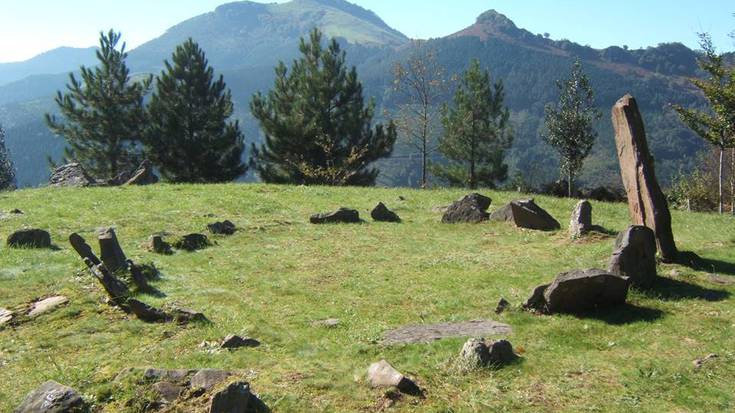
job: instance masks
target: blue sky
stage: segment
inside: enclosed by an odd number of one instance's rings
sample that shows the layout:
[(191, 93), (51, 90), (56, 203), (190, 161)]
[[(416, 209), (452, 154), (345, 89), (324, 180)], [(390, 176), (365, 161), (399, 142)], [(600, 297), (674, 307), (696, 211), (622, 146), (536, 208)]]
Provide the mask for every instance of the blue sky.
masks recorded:
[[(554, 39), (566, 39), (600, 48), (612, 45), (627, 45), (632, 48), (645, 47), (668, 41), (677, 41), (696, 47), (696, 32), (706, 31), (712, 34), (719, 49), (735, 51), (735, 42), (727, 35), (735, 29), (735, 1), (731, 0), (532, 0), (351, 0), (357, 4), (374, 11), (393, 27), (413, 38), (438, 37), (453, 33), (471, 24), (481, 12), (493, 8), (505, 14), (519, 26), (536, 33), (549, 32)], [(169, 27), (185, 19), (212, 10), (227, 0), (3, 0), (0, 7), (0, 62), (24, 60), (44, 51), (61, 46), (85, 47), (95, 45), (99, 31), (112, 27), (123, 32), (130, 49), (161, 34)]]

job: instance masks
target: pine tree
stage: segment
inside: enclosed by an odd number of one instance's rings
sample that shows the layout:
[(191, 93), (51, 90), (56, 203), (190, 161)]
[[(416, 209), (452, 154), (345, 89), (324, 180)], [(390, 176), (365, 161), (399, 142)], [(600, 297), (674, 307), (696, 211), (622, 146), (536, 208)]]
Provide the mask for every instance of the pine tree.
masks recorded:
[(334, 38), (325, 49), (322, 44), (322, 34), (315, 28), (308, 42), (302, 38), (300, 45), (301, 58), (294, 61), (289, 71), (282, 61), (275, 69), (276, 77), (273, 89), (265, 96), (260, 93), (255, 94), (251, 103), (251, 110), (265, 134), (265, 144), (257, 148), (253, 145), (253, 158), (259, 175), (265, 182), (284, 183), (342, 185), (373, 185), (379, 171), (371, 167), (371, 163), (391, 154), (396, 138), (396, 129), (392, 122), (386, 127), (379, 124), (372, 128), (375, 104), (372, 100), (366, 105), (363, 98), (362, 86), (358, 79), (356, 69), (346, 70), (345, 55)]
[(16, 189), (16, 178), (14, 165), (5, 144), (5, 131), (0, 124), (0, 191)]
[(593, 127), (593, 123), (600, 118), (601, 114), (594, 105), (594, 94), (589, 79), (583, 71), (581, 63), (578, 58), (573, 65), (569, 79), (557, 81), (557, 86), (560, 92), (560, 100), (556, 106), (550, 105), (545, 108), (545, 126), (546, 130), (542, 135), (543, 140), (556, 149), (560, 156), (560, 171), (567, 181), (569, 198), (573, 195), (573, 182), (583, 165), (584, 160), (589, 154), (594, 144), (597, 134)]
[(243, 138), (238, 122), (227, 122), (233, 112), (231, 93), (227, 88), (222, 76), (215, 80), (213, 67), (209, 66), (204, 52), (191, 38), (177, 47), (170, 61), (165, 61), (165, 69), (156, 80), (156, 89), (149, 104), (150, 126), (145, 140), (146, 154), (159, 169), (164, 178), (172, 182), (221, 182), (230, 181), (244, 174), (247, 168), (242, 161), (244, 146)]
[(445, 106), (442, 115), (442, 122), (444, 129), (444, 136), (439, 139), (439, 150), (448, 160), (447, 165), (433, 164), (431, 169), (433, 173), (454, 186), (466, 186), (473, 189), (479, 186), (492, 187), (507, 178), (507, 166), (504, 162), (505, 151), (512, 145), (513, 137), (509, 122), (509, 110), (504, 105), (505, 94), (503, 84), (500, 80), (493, 84), (489, 72), (481, 69), (479, 60), (475, 59), (462, 77), (451, 106)]
[(150, 88), (151, 76), (138, 81), (131, 80), (129, 70), (125, 62), (127, 55), (124, 42), (118, 49), (121, 34), (111, 30), (106, 34), (100, 33), (100, 47), (96, 54), (100, 64), (93, 68), (81, 67), (81, 80), (71, 73), (66, 93), (58, 92), (55, 100), (66, 122), (61, 122), (54, 115), (46, 114), (46, 121), (52, 132), (65, 138), (69, 146), (65, 152), (65, 159), (78, 161), (91, 173), (100, 178), (112, 178), (123, 172), (128, 172), (137, 166), (140, 160), (139, 153), (139, 143), (145, 127), (145, 112), (142, 100)]
[[(700, 66), (709, 76), (705, 79), (693, 79), (692, 83), (701, 90), (709, 105), (709, 110), (705, 111), (684, 108), (678, 105), (673, 105), (683, 122), (703, 139), (718, 148), (719, 152), (718, 196), (719, 214), (724, 212), (723, 178), (724, 166), (724, 155), (727, 148), (735, 148), (735, 68), (728, 68), (724, 61), (724, 57), (716, 52), (711, 37), (707, 34), (700, 34), (700, 43), (705, 55), (699, 61)], [(735, 165), (735, 152), (733, 152), (733, 162)], [(735, 215), (735, 207), (731, 210)]]

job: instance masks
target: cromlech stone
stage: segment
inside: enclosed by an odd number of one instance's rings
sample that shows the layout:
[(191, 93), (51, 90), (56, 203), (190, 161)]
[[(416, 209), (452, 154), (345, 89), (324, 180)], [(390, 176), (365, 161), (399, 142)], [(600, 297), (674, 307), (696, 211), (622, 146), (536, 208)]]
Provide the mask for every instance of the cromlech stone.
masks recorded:
[(210, 403), (209, 413), (246, 413), (254, 410), (251, 405), (252, 394), (248, 383), (243, 381), (238, 381), (229, 384), (223, 389), (212, 395)]
[(467, 341), (462, 348), (460, 355), (460, 366), (465, 369), (469, 370), (483, 368), (499, 368), (512, 362), (519, 357), (514, 353), (511, 343), (506, 340), (493, 341), (488, 343), (484, 338), (474, 338)]
[(63, 187), (84, 187), (98, 185), (95, 179), (89, 175), (79, 163), (71, 163), (57, 167), (52, 173), (49, 182), (50, 186)]
[(31, 308), (28, 314), (29, 317), (33, 318), (52, 311), (60, 306), (65, 304), (69, 302), (68, 298), (64, 296), (54, 296), (36, 302), (32, 304)]
[(511, 305), (509, 301), (508, 302), (505, 298), (501, 298), (498, 303), (495, 309), (495, 314), (500, 314), (509, 309)]
[(128, 270), (128, 264), (127, 259), (120, 245), (115, 232), (113, 228), (103, 228), (99, 230), (98, 237), (100, 252), (100, 259), (105, 265), (107, 269), (113, 273)]
[(629, 277), (632, 285), (643, 288), (651, 287), (657, 278), (656, 259), (656, 241), (654, 232), (650, 228), (643, 226), (630, 226), (627, 230), (621, 233), (616, 240), (615, 248), (609, 263), (608, 271), (614, 274)]
[(676, 261), (678, 253), (671, 226), (671, 217), (666, 199), (656, 179), (654, 168), (654, 161), (649, 151), (643, 120), (638, 108), (636, 101), (632, 96), (626, 95), (615, 104), (612, 110), (612, 121), (614, 126), (616, 143), (622, 179), (626, 191), (631, 219), (634, 225), (640, 225), (649, 227), (655, 232), (658, 248), (664, 261), (669, 262)]
[(0, 327), (12, 321), (15, 313), (10, 310), (4, 308), (0, 308)]
[(166, 404), (175, 402), (185, 390), (187, 388), (179, 384), (172, 383), (168, 382), (157, 382), (152, 387), (153, 391), (159, 396), (159, 402)]
[(209, 321), (206, 316), (202, 313), (198, 311), (186, 308), (176, 306), (170, 307), (170, 312), (172, 316), (174, 321), (180, 324), (186, 324), (192, 322), (205, 322), (205, 323)]
[(173, 253), (171, 245), (165, 241), (161, 235), (154, 235), (150, 236), (146, 245), (146, 249), (151, 252), (164, 255), (169, 255)]
[(10, 214), (18, 215), (22, 215), (25, 213), (21, 210), (16, 208), (9, 211)]
[(153, 170), (153, 166), (150, 161), (146, 159), (141, 164), (134, 172), (132, 172), (131, 176), (125, 183), (125, 185), (148, 185), (155, 184), (159, 182), (159, 178), (155, 174)]
[(316, 327), (335, 328), (339, 326), (341, 322), (339, 319), (333, 318), (328, 319), (315, 321), (312, 324), (312, 326)]
[(527, 200), (515, 200), (501, 208), (491, 214), (490, 219), (494, 221), (504, 221), (513, 222), (517, 227), (536, 230), (549, 231), (557, 230), (561, 228), (560, 224), (547, 212), (536, 204), (532, 198)]
[(361, 221), (357, 210), (345, 208), (339, 208), (337, 211), (329, 213), (315, 214), (310, 217), (310, 222), (313, 224), (346, 223), (360, 223)]
[(202, 369), (192, 376), (190, 383), (192, 388), (197, 389), (201, 389), (208, 391), (215, 386), (233, 375), (230, 371), (215, 369)]
[(71, 388), (60, 384), (54, 381), (47, 381), (29, 394), (26, 397), (19, 407), (17, 407), (13, 413), (80, 413), (85, 411), (86, 405), (80, 394)]
[(589, 232), (592, 228), (592, 206), (590, 202), (586, 200), (583, 200), (578, 202), (573, 211), (570, 222), (569, 230), (571, 238), (578, 238)]
[(47, 231), (39, 229), (22, 229), (11, 234), (7, 239), (7, 246), (13, 248), (35, 248), (39, 249), (52, 247), (50, 234)]
[(371, 387), (375, 388), (388, 387), (394, 387), (404, 393), (414, 395), (420, 395), (422, 392), (418, 385), (412, 380), (403, 375), (385, 360), (381, 360), (381, 361), (371, 364), (368, 369), (368, 374), (367, 374)]
[(213, 234), (220, 235), (232, 235), (236, 232), (237, 228), (236, 228), (235, 224), (228, 220), (220, 222), (215, 222), (207, 225), (208, 230)]
[(229, 335), (225, 337), (220, 346), (221, 348), (226, 349), (235, 349), (245, 347), (256, 347), (260, 346), (260, 342), (258, 340), (248, 337), (243, 337), (236, 335)]
[(146, 322), (166, 322), (172, 319), (171, 315), (160, 309), (151, 306), (136, 299), (128, 299), (126, 303), (132, 313), (139, 319)]
[(402, 327), (398, 329), (390, 331), (384, 334), (383, 344), (389, 345), (419, 343), (428, 343), (445, 338), (464, 337), (473, 337), (495, 335), (506, 335), (512, 332), (511, 327), (506, 324), (500, 323), (490, 320), (475, 320), (463, 322), (414, 325)]
[(147, 368), (143, 374), (144, 379), (151, 381), (166, 381), (179, 382), (184, 380), (188, 378), (188, 376), (195, 374), (197, 370), (177, 369), (169, 369)]
[(209, 240), (206, 235), (202, 234), (194, 233), (192, 234), (188, 234), (181, 237), (172, 243), (172, 246), (177, 249), (188, 251), (190, 252), (206, 248), (211, 245)]
[(373, 220), (381, 222), (389, 222), (396, 223), (401, 222), (400, 217), (394, 212), (388, 209), (386, 205), (381, 202), (371, 211), (371, 216)]
[(524, 306), (526, 309), (543, 313), (577, 313), (621, 305), (626, 302), (629, 286), (629, 278), (613, 274), (603, 270), (595, 269), (575, 270), (563, 273), (557, 276), (555, 280), (547, 286), (543, 285), (536, 288)]
[(492, 202), (491, 198), (484, 196), (478, 193), (472, 193), (456, 201), (446, 209), (442, 218), (442, 223), (454, 224), (459, 223), (479, 223), (488, 220), (490, 215), (487, 211)]

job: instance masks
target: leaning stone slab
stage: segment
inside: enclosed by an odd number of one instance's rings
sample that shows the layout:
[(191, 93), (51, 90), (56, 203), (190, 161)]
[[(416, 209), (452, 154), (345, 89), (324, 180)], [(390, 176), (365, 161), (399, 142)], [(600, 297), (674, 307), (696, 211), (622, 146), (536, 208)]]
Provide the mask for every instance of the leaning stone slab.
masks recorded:
[(381, 202), (371, 211), (371, 216), (375, 221), (382, 222), (388, 222), (397, 223), (402, 222), (400, 218), (395, 212), (388, 209), (386, 205)]
[(313, 224), (348, 223), (360, 223), (361, 221), (357, 210), (345, 208), (341, 208), (334, 212), (317, 214), (310, 216), (310, 222)]
[(490, 215), (486, 212), (492, 202), (491, 198), (482, 195), (478, 193), (472, 193), (456, 201), (446, 209), (442, 218), (442, 223), (447, 223), (451, 224), (460, 223), (479, 223), (488, 220)]
[(532, 198), (527, 200), (515, 200), (494, 212), (490, 216), (490, 220), (497, 221), (505, 221), (514, 223), (517, 227), (535, 230), (550, 231), (561, 229), (559, 222), (553, 218), (550, 214), (536, 204)]
[(154, 174), (153, 166), (150, 161), (146, 159), (140, 165), (137, 170), (133, 171), (131, 178), (126, 181), (124, 185), (148, 185), (155, 184), (159, 182), (159, 178)]
[(64, 296), (54, 296), (36, 302), (32, 304), (31, 308), (28, 314), (29, 317), (33, 318), (52, 311), (60, 306), (65, 304), (69, 302), (68, 298)]
[(50, 235), (47, 231), (39, 229), (22, 229), (11, 234), (7, 239), (7, 246), (13, 248), (37, 248), (39, 249), (51, 247), (51, 239)]
[(21, 404), (20, 406), (15, 409), (14, 413), (82, 413), (85, 408), (85, 403), (81, 396), (74, 389), (60, 384), (54, 381), (47, 381), (28, 395)]
[(495, 335), (508, 335), (513, 331), (509, 325), (489, 320), (475, 320), (455, 323), (442, 323), (430, 325), (416, 325), (408, 326), (387, 332), (384, 336), (383, 343), (387, 345), (418, 343), (428, 343), (445, 338), (462, 337), (477, 337)]
[(371, 387), (375, 388), (388, 387), (393, 387), (397, 388), (404, 393), (414, 395), (419, 395), (423, 392), (414, 381), (405, 376), (397, 370), (384, 359), (369, 366), (367, 376), (370, 383)]
[(615, 137), (622, 179), (627, 194), (630, 216), (633, 224), (646, 226), (652, 229), (656, 236), (657, 243), (663, 259), (668, 262), (676, 261), (678, 251), (675, 243), (671, 226), (671, 218), (667, 201), (656, 179), (654, 168), (654, 161), (649, 151), (643, 120), (638, 108), (636, 101), (632, 96), (626, 95), (615, 104), (612, 110), (612, 120), (615, 131)]
[(616, 240), (615, 248), (610, 260), (608, 270), (611, 273), (630, 278), (631, 284), (641, 288), (650, 288), (657, 278), (656, 257), (656, 240), (654, 232), (650, 228), (643, 226), (630, 226), (627, 230), (621, 233)]
[(547, 286), (543, 285), (536, 288), (524, 306), (528, 310), (544, 313), (578, 313), (591, 310), (615, 306), (624, 304), (627, 298), (629, 283), (628, 278), (597, 269), (575, 270), (559, 274), (553, 282)]

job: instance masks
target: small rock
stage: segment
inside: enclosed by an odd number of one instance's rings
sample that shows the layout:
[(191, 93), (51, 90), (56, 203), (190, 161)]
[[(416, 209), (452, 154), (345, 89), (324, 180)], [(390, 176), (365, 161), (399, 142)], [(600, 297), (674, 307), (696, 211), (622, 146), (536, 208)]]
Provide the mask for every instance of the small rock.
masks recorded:
[(25, 213), (21, 210), (16, 208), (17, 209), (13, 209), (8, 213), (12, 214), (21, 215)]
[(228, 371), (215, 369), (202, 369), (192, 376), (190, 383), (192, 388), (197, 389), (201, 389), (208, 391), (221, 382), (232, 376), (232, 373)]
[(316, 327), (319, 327), (334, 328), (340, 325), (340, 320), (335, 318), (330, 318), (330, 319), (315, 321), (315, 322), (311, 324)]
[(2, 326), (8, 323), (12, 320), (14, 316), (13, 312), (9, 310), (4, 308), (0, 308), (0, 326)]
[(400, 217), (394, 212), (390, 210), (381, 202), (371, 211), (371, 216), (375, 221), (382, 222), (388, 222), (397, 223), (401, 222)]
[(570, 221), (569, 232), (570, 230), (570, 236), (574, 239), (581, 237), (590, 231), (592, 227), (592, 206), (590, 202), (586, 200), (583, 200), (578, 202), (573, 211)]
[(249, 337), (243, 337), (236, 335), (227, 335), (220, 345), (221, 348), (226, 349), (234, 349), (244, 347), (257, 347), (261, 345), (259, 341)]
[(467, 341), (464, 345), (460, 354), (460, 363), (462, 367), (470, 370), (481, 368), (499, 368), (517, 359), (518, 356), (514, 353), (511, 343), (506, 340), (501, 340), (488, 343), (483, 339), (474, 338)]
[(69, 302), (68, 298), (64, 296), (53, 296), (33, 303), (29, 312), (28, 315), (30, 318), (36, 317), (42, 314), (50, 312), (54, 310), (58, 307)]
[(718, 355), (713, 353), (714, 354), (710, 354), (703, 358), (699, 358), (693, 361), (694, 367), (696, 368), (700, 368), (707, 362), (716, 358), (718, 358)]
[(220, 222), (215, 222), (207, 225), (208, 230), (213, 234), (222, 235), (232, 235), (236, 232), (237, 228), (236, 228), (235, 224), (228, 220)]
[(381, 361), (371, 364), (368, 369), (368, 379), (372, 388), (387, 387), (396, 387), (402, 392), (407, 394), (418, 395), (423, 393), (416, 383), (399, 372), (385, 360), (381, 360)]
[(7, 239), (7, 246), (13, 248), (51, 248), (51, 239), (50, 235), (47, 231), (39, 229), (24, 229), (12, 233)]
[(60, 384), (54, 381), (47, 381), (27, 396), (18, 408), (13, 413), (67, 413), (82, 412), (85, 407), (85, 403), (81, 396), (74, 389)]
[(510, 308), (511, 304), (505, 298), (501, 298), (496, 307), (495, 312), (496, 314), (500, 314)]
[(212, 245), (206, 235), (195, 233), (191, 234), (187, 234), (175, 241), (172, 245), (174, 248), (191, 252), (193, 251), (200, 250)]
[(158, 382), (153, 385), (152, 388), (159, 396), (159, 402), (166, 404), (175, 402), (185, 390), (184, 386), (168, 382)]
[(403, 196), (398, 196), (399, 201), (406, 201), (406, 198)]
[(451, 224), (460, 223), (479, 223), (487, 220), (490, 216), (487, 210), (491, 204), (492, 200), (488, 197), (482, 195), (478, 193), (472, 193), (455, 202), (446, 209), (442, 218), (442, 223), (447, 223)]
[(151, 252), (164, 255), (171, 255), (173, 252), (170, 244), (164, 241), (163, 237), (159, 235), (152, 235), (149, 239), (146, 245), (146, 249)]
[(360, 223), (361, 221), (357, 210), (345, 208), (341, 208), (336, 211), (331, 213), (315, 214), (310, 217), (310, 222), (313, 224), (346, 223)]
[(516, 200), (499, 209), (491, 214), (490, 220), (513, 222), (517, 227), (536, 230), (549, 231), (557, 230), (561, 228), (560, 224), (547, 212), (536, 204), (532, 198), (527, 200)]

